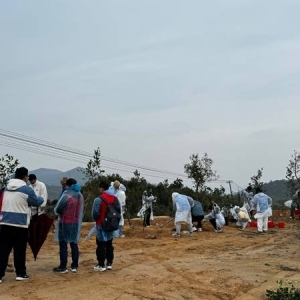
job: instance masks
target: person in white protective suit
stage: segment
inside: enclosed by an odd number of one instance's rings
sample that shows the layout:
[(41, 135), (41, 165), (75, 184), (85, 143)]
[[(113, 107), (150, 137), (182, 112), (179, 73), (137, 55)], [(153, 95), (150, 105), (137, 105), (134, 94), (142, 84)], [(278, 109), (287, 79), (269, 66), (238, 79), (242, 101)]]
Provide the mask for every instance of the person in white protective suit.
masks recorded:
[(152, 188), (150, 187), (148, 187), (147, 191), (144, 191), (142, 197), (142, 207), (139, 211), (137, 215), (137, 216), (142, 217), (143, 217), (143, 226), (146, 227), (150, 227), (150, 220), (154, 220), (153, 209), (153, 203), (156, 202), (157, 198), (157, 197), (152, 194)]
[(235, 209), (235, 211), (237, 215), (237, 219), (236, 226), (239, 227), (240, 230), (244, 230), (247, 226), (249, 222), (251, 220), (248, 213), (247, 209), (244, 206), (240, 208), (241, 207), (236, 206)]
[(252, 188), (253, 187), (249, 186), (245, 189), (240, 191), (239, 193), (241, 197), (243, 200), (243, 208), (244, 206), (247, 210), (250, 217), (250, 218), (253, 217), (254, 204), (253, 203), (253, 195)]
[(119, 236), (117, 237), (123, 238), (126, 236), (123, 234), (124, 220), (124, 216), (126, 209), (126, 193), (125, 195), (126, 188), (123, 184), (119, 184), (117, 191), (115, 195), (118, 199), (120, 201), (121, 207), (121, 218), (119, 224)]
[(175, 215), (175, 219), (174, 223), (175, 223), (176, 232), (172, 235), (175, 237), (180, 237), (181, 223), (182, 222), (183, 222), (187, 223), (188, 227), (188, 234), (192, 234), (193, 230), (192, 220), (191, 209), (194, 205), (194, 202), (192, 198), (185, 195), (184, 195), (174, 192), (173, 194), (172, 192), (173, 209), (176, 210)]
[(238, 220), (238, 216), (236, 210), (240, 208), (241, 207), (234, 205), (236, 206), (230, 207), (230, 212), (232, 216), (233, 219), (237, 221)]
[(204, 217), (204, 219), (208, 219), (214, 228), (215, 232), (219, 233), (222, 232), (222, 228), (225, 224), (225, 219), (223, 215), (219, 206), (213, 201), (210, 207), (211, 211), (209, 214)]
[(256, 210), (257, 211), (254, 217), (257, 221), (258, 234), (266, 233), (268, 230), (268, 217), (273, 215), (272, 214), (272, 208), (271, 210), (272, 202), (272, 198), (262, 192), (261, 188), (257, 188), (256, 190), (256, 194), (253, 199)]

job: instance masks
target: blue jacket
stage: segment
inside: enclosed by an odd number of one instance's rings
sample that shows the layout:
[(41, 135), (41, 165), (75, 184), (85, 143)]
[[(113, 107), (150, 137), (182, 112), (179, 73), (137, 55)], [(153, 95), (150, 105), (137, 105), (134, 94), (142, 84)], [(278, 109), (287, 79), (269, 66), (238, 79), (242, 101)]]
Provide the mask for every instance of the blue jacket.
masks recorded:
[(256, 194), (253, 199), (254, 207), (256, 207), (257, 212), (262, 213), (266, 211), (272, 204), (272, 199), (268, 196), (265, 194), (261, 192), (261, 193)]
[(36, 196), (34, 190), (28, 186), (26, 184), (23, 180), (17, 179), (11, 179), (8, 183), (3, 195), (2, 206), (0, 204), (0, 225), (6, 225), (19, 227), (28, 228), (30, 222), (31, 210), (31, 206), (38, 207), (44, 202), (44, 198)]
[(204, 216), (204, 213), (202, 204), (198, 201), (194, 200), (194, 205), (191, 209), (192, 216)]

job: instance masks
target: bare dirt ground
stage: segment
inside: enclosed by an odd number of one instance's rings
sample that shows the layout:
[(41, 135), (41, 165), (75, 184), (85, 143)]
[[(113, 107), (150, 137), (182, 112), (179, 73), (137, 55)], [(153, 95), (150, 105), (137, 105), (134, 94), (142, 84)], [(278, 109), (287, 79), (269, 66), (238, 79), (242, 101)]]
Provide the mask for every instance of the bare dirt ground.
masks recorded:
[[(166, 217), (156, 217), (151, 227), (143, 229), (141, 219), (131, 220), (132, 227), (126, 219), (124, 232), (126, 238), (119, 238), (114, 240), (115, 252), (115, 258), (112, 271), (98, 272), (93, 271), (92, 267), (96, 265), (95, 248), (95, 235), (88, 241), (80, 240), (80, 266), (78, 273), (58, 274), (53, 273), (52, 269), (59, 264), (58, 245), (53, 242), (53, 232), (49, 233), (48, 238), (40, 252), (36, 262), (33, 258), (29, 247), (27, 267), (30, 278), (27, 282), (15, 282), (15, 273), (7, 273), (0, 287), (0, 299), (22, 299), (26, 300), (59, 299), (118, 299), (122, 300), (151, 299), (255, 300), (266, 299), (266, 289), (277, 289), (279, 285), (275, 282), (279, 279), (288, 279), (293, 281), (296, 287), (300, 287), (300, 222), (288, 219), (288, 211), (276, 211), (273, 218), (276, 225), (279, 220), (285, 221), (285, 228), (281, 229), (276, 226), (263, 235), (256, 235), (256, 228), (249, 227), (244, 231), (237, 230), (234, 223), (224, 227), (223, 233), (215, 233), (209, 222), (203, 222), (203, 232), (196, 232), (191, 236), (183, 235), (178, 239), (172, 238), (173, 221), (161, 228), (170, 218)], [(82, 232), (82, 238), (94, 224), (85, 222)]]

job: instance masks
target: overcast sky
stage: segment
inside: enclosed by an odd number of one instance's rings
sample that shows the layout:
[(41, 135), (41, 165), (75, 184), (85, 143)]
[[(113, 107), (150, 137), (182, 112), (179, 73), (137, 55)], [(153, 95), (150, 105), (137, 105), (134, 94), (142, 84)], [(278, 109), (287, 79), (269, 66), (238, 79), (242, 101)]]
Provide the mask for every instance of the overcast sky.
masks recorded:
[[(231, 180), (243, 187), (247, 184), (260, 167), (264, 168), (262, 180), (266, 182), (284, 178), (286, 167), (293, 150), (299, 150), (300, 80), (300, 0), (280, 0), (258, 1), (253, 0), (201, 1), (153, 0), (149, 1), (133, 0), (120, 1), (81, 0), (21, 1), (1, 1), (0, 8), (1, 63), (0, 72), (1, 129), (90, 152), (99, 147), (103, 155), (109, 157), (162, 170), (184, 174), (184, 164), (188, 163), (190, 154), (199, 153), (200, 157), (206, 152), (214, 161), (213, 167), (222, 179)], [(10, 153), (18, 157), (23, 165), (31, 169), (42, 167), (68, 170), (81, 164), (63, 159), (56, 159), (0, 145), (1, 154)], [(126, 178), (132, 175), (119, 172)]]

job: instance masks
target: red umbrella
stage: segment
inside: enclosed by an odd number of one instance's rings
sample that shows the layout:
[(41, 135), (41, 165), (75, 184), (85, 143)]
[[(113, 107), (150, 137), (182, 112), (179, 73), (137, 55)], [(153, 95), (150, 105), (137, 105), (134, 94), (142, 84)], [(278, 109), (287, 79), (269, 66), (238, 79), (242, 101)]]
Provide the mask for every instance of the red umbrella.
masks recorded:
[(46, 214), (43, 214), (39, 215), (37, 214), (32, 217), (29, 227), (28, 242), (30, 246), (35, 260), (36, 260), (38, 254), (41, 248), (47, 237), (49, 231), (53, 223), (53, 219), (49, 218)]

